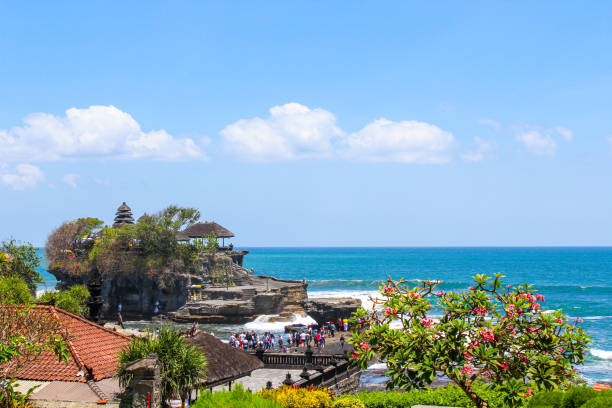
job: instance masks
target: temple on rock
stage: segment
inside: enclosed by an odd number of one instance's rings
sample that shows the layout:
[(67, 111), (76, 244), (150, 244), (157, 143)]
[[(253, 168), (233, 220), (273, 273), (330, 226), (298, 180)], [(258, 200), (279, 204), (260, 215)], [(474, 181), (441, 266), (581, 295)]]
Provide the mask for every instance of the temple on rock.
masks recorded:
[(134, 220), (132, 212), (130, 207), (124, 201), (121, 206), (117, 210), (113, 226), (115, 228), (120, 228), (125, 225), (134, 224)]

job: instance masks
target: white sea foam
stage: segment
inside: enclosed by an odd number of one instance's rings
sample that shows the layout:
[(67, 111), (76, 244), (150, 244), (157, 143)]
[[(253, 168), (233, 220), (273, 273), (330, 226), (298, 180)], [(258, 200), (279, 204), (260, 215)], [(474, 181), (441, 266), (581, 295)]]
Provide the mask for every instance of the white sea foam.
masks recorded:
[(375, 290), (364, 290), (360, 291), (342, 290), (332, 290), (328, 291), (309, 291), (307, 295), (311, 298), (332, 298), (349, 297), (361, 300), (363, 308), (367, 310), (371, 310), (373, 303), (370, 298), (380, 296), (379, 292)]
[(369, 365), (367, 369), (370, 370), (385, 370), (387, 369), (387, 365), (384, 363), (376, 363)]
[(590, 352), (592, 355), (601, 359), (610, 360), (612, 360), (612, 351), (603, 350), (599, 349), (591, 349)]
[(254, 320), (245, 324), (244, 328), (248, 330), (278, 332), (283, 332), (286, 325), (299, 324), (309, 325), (310, 324), (316, 324), (316, 321), (308, 315), (300, 314), (293, 314), (289, 321), (275, 321), (275, 318), (279, 316), (278, 314), (273, 314), (271, 315), (263, 315), (258, 317)]
[(52, 289), (38, 289), (36, 292), (36, 298), (39, 298), (45, 294), (45, 293), (50, 292), (56, 292), (56, 289), (50, 288)]

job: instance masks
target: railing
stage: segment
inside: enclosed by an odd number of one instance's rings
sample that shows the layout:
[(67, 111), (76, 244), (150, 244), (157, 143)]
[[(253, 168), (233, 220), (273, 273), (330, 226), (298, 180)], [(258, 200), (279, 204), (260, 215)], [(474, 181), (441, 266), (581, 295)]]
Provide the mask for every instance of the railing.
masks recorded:
[(347, 358), (341, 355), (337, 356), (333, 355), (316, 355), (307, 352), (302, 354), (282, 353), (257, 352), (257, 351), (251, 354), (253, 354), (259, 358), (264, 364), (266, 368), (300, 368), (307, 365), (318, 366), (329, 366), (335, 361)]

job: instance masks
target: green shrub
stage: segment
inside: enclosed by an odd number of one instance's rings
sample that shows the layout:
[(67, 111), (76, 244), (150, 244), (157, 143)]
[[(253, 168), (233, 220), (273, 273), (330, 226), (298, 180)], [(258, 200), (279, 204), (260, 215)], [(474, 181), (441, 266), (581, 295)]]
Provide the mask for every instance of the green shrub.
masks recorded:
[[(359, 399), (365, 404), (366, 408), (399, 408), (410, 407), (414, 405), (434, 405), (471, 408), (475, 406), (471, 401), (459, 387), (452, 385), (445, 387), (439, 387), (435, 389), (425, 389), (402, 392), (384, 392), (380, 391), (364, 392), (358, 394)], [(482, 386), (476, 386), (480, 395), (489, 402), (489, 408), (505, 408), (502, 399), (502, 395), (497, 392), (489, 390)]]
[(602, 396), (597, 396), (589, 400), (582, 405), (581, 408), (608, 408), (612, 407), (612, 396), (604, 395), (600, 395)]
[(35, 301), (38, 303), (44, 303), (53, 302), (56, 307), (77, 315), (84, 316), (88, 311), (87, 301), (90, 296), (90, 293), (86, 286), (82, 285), (73, 285), (70, 289), (61, 291), (51, 292), (46, 292)]
[(599, 396), (598, 392), (589, 387), (576, 387), (571, 389), (566, 392), (563, 398), (561, 406), (563, 408), (579, 408), (587, 401), (598, 396)]
[(241, 384), (237, 384), (231, 391), (220, 391), (213, 393), (209, 391), (204, 392), (192, 406), (192, 408), (215, 408), (219, 407), (230, 408), (282, 408), (282, 406), (277, 402), (252, 393), (248, 390), (244, 390)]
[(0, 304), (29, 304), (31, 300), (30, 292), (27, 283), (18, 277), (0, 277)]
[(564, 392), (560, 391), (544, 391), (536, 394), (530, 399), (527, 405), (528, 408), (539, 408), (545, 406), (549, 406), (553, 408), (561, 408)]
[(352, 397), (344, 397), (333, 402), (331, 406), (331, 408), (366, 408), (365, 404), (359, 399), (351, 396)]
[(332, 402), (332, 398), (329, 391), (323, 388), (297, 388), (284, 386), (280, 388), (269, 390), (264, 389), (258, 394), (263, 397), (278, 402), (283, 408), (329, 408)]

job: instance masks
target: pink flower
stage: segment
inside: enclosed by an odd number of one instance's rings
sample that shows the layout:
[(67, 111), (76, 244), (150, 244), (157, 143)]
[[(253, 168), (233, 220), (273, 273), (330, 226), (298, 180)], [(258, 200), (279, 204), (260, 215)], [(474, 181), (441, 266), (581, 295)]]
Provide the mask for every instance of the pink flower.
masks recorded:
[(422, 297), (420, 293), (413, 292), (409, 292), (409, 294), (408, 294), (411, 298), (420, 299)]
[(474, 290), (474, 286), (470, 286), (469, 288), (470, 290)]
[(464, 352), (465, 359), (467, 360), (471, 360), (473, 357), (470, 353), (466, 351), (467, 352)]
[(434, 293), (434, 296), (440, 297), (444, 295), (445, 293), (445, 291), (441, 290), (439, 291)]
[(433, 323), (431, 319), (429, 318), (425, 318), (421, 320), (421, 324), (425, 327), (428, 328), (432, 327)]
[(500, 366), (504, 371), (508, 371), (509, 369), (509, 365), (505, 362), (503, 362)]
[(354, 350), (352, 353), (352, 357), (355, 358), (359, 358), (359, 356)]
[(544, 296), (540, 294), (536, 294), (536, 299), (541, 302), (545, 302), (545, 298)]
[(559, 318), (557, 318), (554, 320), (558, 323), (563, 323), (563, 319)]
[(388, 307), (384, 309), (384, 314), (387, 316), (389, 316), (397, 314), (398, 311), (397, 308), (394, 308)]
[(529, 362), (528, 361), (528, 359), (524, 356), (520, 356), (519, 358), (525, 363)]
[(526, 397), (531, 397), (533, 395), (532, 390), (531, 388), (528, 388), (528, 391), (523, 395)]
[(460, 371), (465, 375), (473, 374), (473, 367), (472, 367), (469, 365), (464, 365), (462, 370)]
[(395, 292), (395, 288), (390, 286), (387, 286), (383, 287), (383, 293), (388, 295), (393, 293)]
[(540, 305), (537, 303), (533, 303), (531, 306), (532, 310), (536, 311), (540, 309)]
[(487, 314), (488, 312), (488, 310), (486, 308), (482, 307), (476, 307), (472, 312), (473, 315), (483, 316)]
[(367, 351), (371, 350), (371, 346), (366, 342), (362, 342), (361, 344), (360, 342), (360, 348), (365, 351)]
[(565, 349), (561, 347), (558, 347), (557, 350), (559, 353), (565, 353)]
[(483, 328), (479, 333), (479, 334), (483, 340), (484, 341), (492, 342), (495, 341), (495, 336), (492, 329), (488, 328)]

